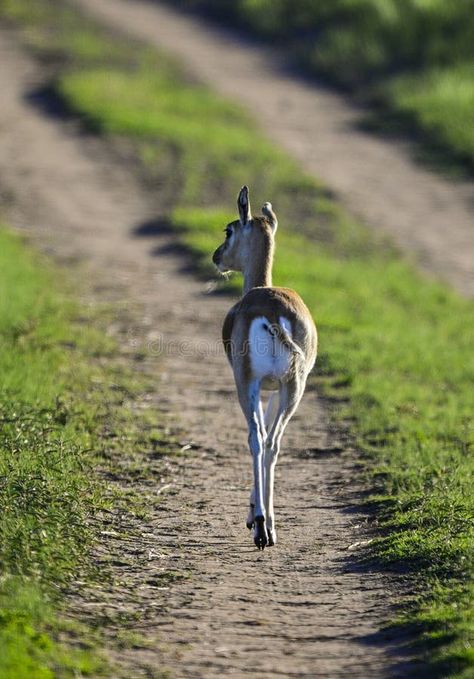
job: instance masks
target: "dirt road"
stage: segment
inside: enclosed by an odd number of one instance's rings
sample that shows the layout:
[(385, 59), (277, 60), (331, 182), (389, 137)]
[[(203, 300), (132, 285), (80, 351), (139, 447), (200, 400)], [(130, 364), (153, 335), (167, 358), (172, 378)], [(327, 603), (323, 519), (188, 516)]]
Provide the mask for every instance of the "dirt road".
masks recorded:
[(296, 79), (273, 50), (242, 43), (235, 35), (209, 26), (162, 5), (144, 0), (71, 0), (95, 16), (135, 37), (167, 49), (179, 57), (193, 74), (216, 90), (234, 99), (249, 110), (260, 124), (263, 132), (291, 153), (307, 170), (323, 180), (351, 211), (372, 227), (387, 232), (408, 253), (415, 253), (418, 265), (448, 282), (465, 295), (474, 296), (474, 193), (472, 183), (456, 184), (416, 165), (411, 159), (409, 146), (380, 139), (358, 130), (363, 113), (339, 96)]
[[(150, 354), (146, 364), (158, 387), (147, 405), (166, 413), (172, 426), (179, 424), (193, 448), (170, 463), (166, 477), (161, 483), (152, 474), (155, 462), (151, 453), (142, 474), (133, 475), (135, 487), (149, 503), (151, 518), (145, 521), (118, 516), (106, 530), (93, 558), (113, 569), (113, 583), (92, 590), (79, 584), (70, 602), (71, 614), (84, 620), (93, 615), (110, 639), (109, 653), (124, 677), (158, 677), (166, 667), (176, 677), (250, 676), (255, 677), (394, 677), (404, 668), (398, 640), (379, 632), (402, 588), (397, 578), (362, 570), (350, 546), (367, 538), (366, 518), (353, 483), (355, 459), (343, 440), (329, 430), (325, 407), (310, 390), (289, 429), (277, 476), (276, 508), (280, 526), (278, 547), (261, 553), (255, 550), (244, 524), (251, 471), (243, 420), (236, 403), (230, 373), (219, 345), (220, 322), (231, 301), (205, 293), (205, 285), (182, 273), (183, 261), (174, 250), (174, 237), (159, 228), (160, 207), (101, 141), (80, 134), (73, 123), (52, 119), (31, 103), (30, 93), (43, 84), (43, 70), (22, 52), (10, 34), (0, 33), (1, 70), (0, 149), (1, 198), (8, 221), (29, 232), (42, 247), (80, 267), (90, 280), (98, 300), (114, 300), (119, 308), (133, 309), (136, 325), (122, 329), (127, 342), (163, 350)], [(113, 641), (123, 629), (144, 635), (147, 644), (118, 646)], [(118, 469), (116, 482), (126, 491), (132, 481)], [(190, 576), (174, 581), (175, 572)]]

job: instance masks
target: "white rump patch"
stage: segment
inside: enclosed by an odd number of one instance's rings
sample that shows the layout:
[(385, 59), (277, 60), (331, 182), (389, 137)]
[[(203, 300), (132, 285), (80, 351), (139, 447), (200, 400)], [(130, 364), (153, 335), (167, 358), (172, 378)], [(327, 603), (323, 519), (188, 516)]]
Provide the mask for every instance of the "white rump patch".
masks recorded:
[[(291, 364), (291, 352), (271, 331), (271, 324), (268, 319), (262, 316), (256, 318), (251, 322), (249, 332), (249, 344), (250, 364), (253, 377), (260, 380), (268, 379), (273, 380), (278, 380), (283, 378), (287, 373)], [(279, 322), (280, 326), (291, 336), (291, 325), (287, 318), (280, 317)]]

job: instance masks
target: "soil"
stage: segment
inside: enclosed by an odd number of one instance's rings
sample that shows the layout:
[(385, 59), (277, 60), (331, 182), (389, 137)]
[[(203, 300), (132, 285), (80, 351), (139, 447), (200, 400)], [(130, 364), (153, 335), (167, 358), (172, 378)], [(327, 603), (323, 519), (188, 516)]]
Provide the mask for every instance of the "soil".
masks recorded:
[(405, 252), (414, 254), (418, 266), (430, 274), (445, 280), (465, 296), (474, 296), (474, 194), (472, 181), (454, 182), (413, 162), (413, 147), (400, 141), (396, 144), (360, 129), (368, 112), (348, 103), (347, 99), (317, 85), (298, 78), (278, 51), (242, 40), (238, 34), (211, 26), (191, 15), (187, 16), (159, 3), (145, 0), (72, 0), (78, 5), (111, 26), (169, 51), (178, 57), (194, 76), (248, 109), (260, 125), (262, 132), (292, 154), (306, 170), (325, 182), (350, 211), (372, 227), (390, 235)]
[[(99, 624), (110, 643), (107, 653), (117, 668), (112, 676), (135, 677), (343, 677), (401, 677), (414, 666), (400, 636), (381, 630), (408, 589), (401, 576), (372, 570), (360, 560), (363, 543), (373, 536), (360, 488), (354, 483), (358, 459), (344, 435), (331, 430), (327, 406), (310, 387), (287, 432), (276, 480), (277, 547), (257, 552), (245, 526), (251, 471), (244, 423), (234, 392), (231, 375), (219, 342), (221, 321), (232, 301), (209, 292), (209, 286), (184, 271), (186, 264), (177, 250), (174, 236), (160, 226), (160, 206), (123, 161), (102, 140), (83, 134), (75, 124), (48, 115), (32, 103), (31, 94), (44, 84), (44, 68), (23, 52), (11, 34), (0, 32), (1, 86), (0, 131), (1, 200), (7, 220), (30, 235), (37, 244), (69, 264), (90, 281), (96, 300), (114, 301), (118, 310), (129, 309), (134, 321), (120, 330), (124, 345), (147, 349), (146, 369), (156, 380), (156, 391), (143, 406), (156, 409), (172, 428), (182, 430), (184, 454), (168, 460), (166, 467), (150, 453), (146, 469), (134, 479), (118, 470), (115, 482), (127, 493), (131, 483), (150, 505), (146, 520), (124, 512), (103, 523), (102, 540), (92, 555), (98, 567), (104, 565), (113, 576), (100, 587), (78, 581), (70, 597), (70, 615)], [(125, 641), (123, 632), (140, 634), (140, 642)], [(103, 1), (102, 7), (127, 9), (125, 4)]]

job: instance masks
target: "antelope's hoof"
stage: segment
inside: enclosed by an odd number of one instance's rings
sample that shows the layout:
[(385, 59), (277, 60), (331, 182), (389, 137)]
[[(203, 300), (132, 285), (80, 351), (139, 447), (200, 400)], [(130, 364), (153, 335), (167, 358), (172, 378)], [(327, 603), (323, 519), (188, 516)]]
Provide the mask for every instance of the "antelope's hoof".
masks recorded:
[(252, 529), (254, 525), (254, 521), (252, 520), (251, 522), (248, 518), (246, 522), (246, 527), (250, 530)]
[(265, 547), (268, 543), (268, 537), (265, 525), (265, 519), (262, 515), (255, 518), (254, 525), (254, 540), (255, 544), (258, 549), (263, 551)]
[(273, 529), (267, 528), (268, 540), (268, 547), (271, 547), (275, 545), (277, 541), (276, 531)]

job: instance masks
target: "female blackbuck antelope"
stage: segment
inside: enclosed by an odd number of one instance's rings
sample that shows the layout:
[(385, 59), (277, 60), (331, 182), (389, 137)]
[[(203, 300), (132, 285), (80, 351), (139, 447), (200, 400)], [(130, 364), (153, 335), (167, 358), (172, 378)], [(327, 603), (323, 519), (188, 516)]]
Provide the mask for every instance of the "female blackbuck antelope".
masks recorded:
[[(225, 350), (233, 370), (240, 404), (248, 424), (248, 441), (253, 460), (254, 484), (251, 496), (247, 527), (254, 530), (254, 542), (259, 549), (275, 545), (276, 539), (273, 500), (274, 471), (284, 430), (295, 411), (303, 394), (307, 377), (316, 360), (317, 342), (316, 328), (309, 311), (297, 293), (287, 288), (272, 287), (272, 267), (277, 219), (269, 202), (265, 203), (262, 209), (263, 216), (251, 217), (248, 188), (244, 185), (238, 196), (239, 220), (229, 223), (225, 230), (226, 240), (214, 253), (213, 260), (220, 272), (241, 271), (244, 277), (244, 296), (231, 309), (225, 319), (222, 332)], [(272, 407), (272, 393), (264, 415), (260, 393), (262, 389), (278, 390), (279, 399), (278, 408)]]

